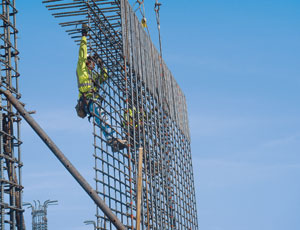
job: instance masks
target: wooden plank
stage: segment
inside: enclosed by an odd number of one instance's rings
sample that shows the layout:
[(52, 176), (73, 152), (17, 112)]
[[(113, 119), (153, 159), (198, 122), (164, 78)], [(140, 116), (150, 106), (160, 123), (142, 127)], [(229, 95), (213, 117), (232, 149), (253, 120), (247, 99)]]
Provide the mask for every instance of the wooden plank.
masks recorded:
[(139, 149), (138, 170), (137, 181), (137, 191), (136, 206), (137, 204), (136, 211), (136, 230), (140, 230), (141, 224), (141, 219), (142, 195), (143, 186), (142, 181), (142, 173), (143, 155), (143, 149), (141, 146)]

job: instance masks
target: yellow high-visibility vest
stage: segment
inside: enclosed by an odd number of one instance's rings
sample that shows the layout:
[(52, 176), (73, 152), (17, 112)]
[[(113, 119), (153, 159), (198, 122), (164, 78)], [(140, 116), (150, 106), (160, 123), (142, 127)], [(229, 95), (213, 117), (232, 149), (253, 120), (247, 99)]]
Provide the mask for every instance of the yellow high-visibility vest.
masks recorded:
[[(128, 110), (129, 114), (129, 125), (132, 126), (133, 126), (133, 113), (132, 109), (129, 108)], [(126, 128), (128, 120), (128, 115), (127, 111), (125, 111), (124, 116), (124, 121), (123, 123)], [(134, 108), (135, 112), (136, 112), (135, 106)], [(134, 126), (137, 127), (137, 124)]]
[(103, 68), (102, 72), (101, 70), (101, 75), (93, 73), (91, 70), (89, 70), (86, 64), (87, 58), (87, 40), (85, 36), (83, 36), (81, 40), (79, 51), (79, 55), (78, 60), (76, 72), (78, 85), (79, 95), (80, 98), (82, 94), (86, 94), (84, 95), (89, 98), (92, 97), (93, 91), (97, 92), (98, 89), (94, 85), (93, 81), (97, 82), (99, 85), (108, 79), (107, 69)]
[[(129, 107), (128, 112), (127, 114), (127, 111), (125, 111), (124, 116), (124, 121), (123, 123), (125, 128), (127, 126), (128, 120), (128, 113), (129, 113), (129, 125), (132, 126), (133, 126), (133, 112), (131, 108), (130, 109)], [(143, 119), (140, 111), (139, 114), (140, 112), (139, 121), (136, 120), (135, 123), (135, 128), (139, 127), (138, 126), (138, 123), (142, 123)], [(134, 108), (134, 113), (137, 113), (135, 106)], [(146, 119), (146, 114), (144, 111), (144, 119)]]

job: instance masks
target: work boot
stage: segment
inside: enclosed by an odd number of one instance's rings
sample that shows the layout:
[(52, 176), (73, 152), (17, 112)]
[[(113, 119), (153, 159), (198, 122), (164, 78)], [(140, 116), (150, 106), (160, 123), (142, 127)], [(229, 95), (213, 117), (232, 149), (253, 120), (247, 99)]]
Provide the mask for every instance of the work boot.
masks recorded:
[(126, 140), (122, 140), (118, 138), (111, 138), (107, 140), (107, 144), (111, 146), (112, 150), (112, 152), (117, 152), (127, 147), (127, 142)]
[(87, 25), (88, 24), (83, 23), (85, 24), (82, 24), (82, 36), (87, 36), (88, 32), (88, 28), (89, 29)]
[(117, 141), (119, 144), (119, 149), (121, 150), (127, 147), (127, 140), (125, 140), (117, 139)]

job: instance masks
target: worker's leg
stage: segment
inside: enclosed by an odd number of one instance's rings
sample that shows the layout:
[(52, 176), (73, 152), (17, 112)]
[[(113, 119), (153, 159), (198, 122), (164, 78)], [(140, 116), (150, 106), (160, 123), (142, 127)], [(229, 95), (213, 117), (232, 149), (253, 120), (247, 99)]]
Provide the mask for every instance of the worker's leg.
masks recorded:
[(99, 106), (91, 100), (90, 100), (88, 105), (89, 113), (90, 114), (95, 117), (95, 121), (97, 124), (101, 129), (106, 139), (110, 138), (114, 132), (114, 130), (109, 131), (109, 130), (111, 127), (102, 119), (101, 119)]

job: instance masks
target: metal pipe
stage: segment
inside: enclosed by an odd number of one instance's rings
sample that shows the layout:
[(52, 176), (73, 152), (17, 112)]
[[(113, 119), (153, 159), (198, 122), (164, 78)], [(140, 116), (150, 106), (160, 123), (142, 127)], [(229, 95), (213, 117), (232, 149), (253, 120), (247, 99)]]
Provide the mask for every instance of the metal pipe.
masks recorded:
[(0, 89), (0, 93), (5, 95), (6, 97), (12, 104), (20, 114), (28, 123), (32, 128), (49, 148), (74, 178), (81, 186), (87, 193), (96, 204), (110, 220), (118, 230), (125, 230), (125, 227), (120, 221), (115, 214), (112, 213), (112, 212), (102, 199), (100, 198), (96, 192), (83, 177), (75, 167), (71, 163), (45, 132), (24, 108), (16, 98), (7, 90)]

